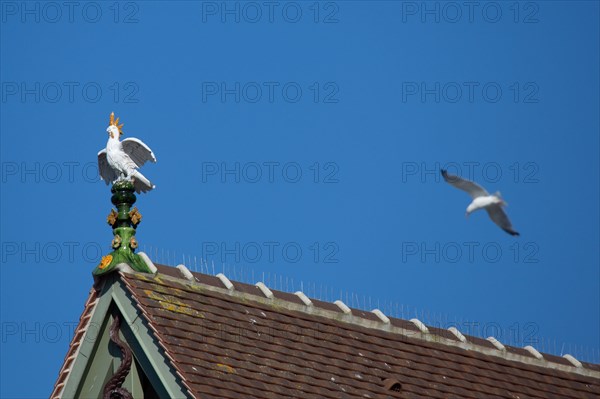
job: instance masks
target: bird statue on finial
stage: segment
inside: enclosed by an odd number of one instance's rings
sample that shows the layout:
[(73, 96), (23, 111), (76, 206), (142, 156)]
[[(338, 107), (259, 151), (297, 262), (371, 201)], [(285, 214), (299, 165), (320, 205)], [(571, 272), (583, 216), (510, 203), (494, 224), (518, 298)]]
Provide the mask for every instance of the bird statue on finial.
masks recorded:
[(137, 138), (128, 138), (120, 141), (123, 127), (111, 112), (109, 125), (106, 130), (109, 136), (108, 142), (105, 148), (98, 153), (98, 165), (100, 177), (108, 184), (112, 183), (112, 193), (111, 202), (117, 209), (112, 209), (106, 220), (112, 229), (114, 238), (111, 243), (112, 252), (104, 257), (92, 273), (96, 278), (117, 269), (128, 267), (138, 272), (150, 273), (151, 270), (143, 255), (134, 253), (139, 246), (135, 234), (142, 217), (136, 207), (131, 209), (136, 200), (135, 192), (140, 193), (149, 191), (156, 187), (137, 170), (148, 161), (156, 162), (156, 158), (150, 148)]
[(156, 163), (156, 159), (150, 148), (140, 140), (135, 138), (128, 138), (120, 141), (123, 124), (119, 125), (119, 118), (115, 119), (113, 111), (110, 116), (109, 126), (106, 130), (109, 136), (106, 148), (102, 150), (98, 153), (98, 164), (100, 177), (108, 184), (120, 181), (131, 181), (137, 193), (150, 191), (156, 187), (137, 170), (148, 161)]

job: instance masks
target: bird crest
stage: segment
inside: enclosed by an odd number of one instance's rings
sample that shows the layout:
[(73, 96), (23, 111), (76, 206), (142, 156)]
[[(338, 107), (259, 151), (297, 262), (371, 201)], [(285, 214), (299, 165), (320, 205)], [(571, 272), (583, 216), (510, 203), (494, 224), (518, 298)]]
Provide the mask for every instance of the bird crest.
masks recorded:
[(124, 134), (123, 133), (122, 130), (123, 124), (119, 125), (119, 118), (116, 118), (116, 121), (114, 117), (114, 112), (111, 112), (110, 117), (109, 125), (111, 125), (117, 127), (118, 130), (120, 135)]

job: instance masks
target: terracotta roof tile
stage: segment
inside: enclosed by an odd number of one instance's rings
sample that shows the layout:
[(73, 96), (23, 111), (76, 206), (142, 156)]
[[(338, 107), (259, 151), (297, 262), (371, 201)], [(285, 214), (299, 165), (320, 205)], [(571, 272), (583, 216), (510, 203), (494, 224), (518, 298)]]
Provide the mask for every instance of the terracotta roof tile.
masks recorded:
[[(553, 355), (551, 354), (544, 353), (542, 354), (545, 359), (554, 363), (570, 366), (572, 366), (572, 365), (565, 357)], [(593, 370), (594, 368), (592, 367), (588, 367)], [(598, 368), (595, 370), (600, 371)], [(595, 366), (599, 366), (597, 365), (592, 365)]]
[[(336, 304), (311, 299), (313, 306), (308, 306), (296, 295), (278, 291), (269, 300), (257, 286), (232, 281), (235, 289), (227, 290), (219, 278), (192, 272), (195, 282), (185, 280), (178, 269), (157, 265), (158, 275), (121, 273), (120, 278), (191, 397), (206, 399), (237, 399), (241, 397), (257, 399), (304, 398), (308, 399), (477, 398), (600, 398), (600, 366), (587, 363), (577, 369), (566, 358), (545, 354), (543, 359), (537, 359), (527, 350), (510, 346), (501, 352), (489, 340), (470, 336), (462, 343), (451, 331), (429, 326), (426, 335), (411, 321), (391, 318), (386, 325), (375, 313), (356, 309), (345, 315)], [(59, 394), (68, 372), (69, 357), (76, 352), (96, 299), (92, 293), (82, 316), (79, 329), (72, 343), (52, 397)], [(388, 390), (390, 381), (397, 381), (398, 391)]]
[[(284, 300), (289, 302), (298, 304), (299, 305), (304, 305), (304, 304), (300, 298), (296, 295), (284, 292), (279, 291), (275, 291), (274, 293), (274, 297), (278, 299)], [(317, 306), (319, 305), (314, 303), (317, 301), (312, 301), (313, 305)]]
[[(594, 364), (586, 362), (582, 362), (583, 366), (588, 369), (596, 371), (600, 371), (600, 364)], [(545, 354), (544, 356), (546, 356)]]
[(513, 353), (523, 356), (535, 358), (531, 353), (525, 349), (507, 345), (505, 345), (507, 351)]
[(467, 340), (468, 341), (480, 346), (495, 350), (496, 348), (491, 342), (486, 339), (481, 338), (473, 336), (466, 336)]
[(435, 327), (428, 326), (429, 332), (437, 336), (445, 338), (450, 340), (459, 341), (459, 340), (453, 333), (446, 329), (443, 329)]
[[(312, 299), (313, 306), (307, 307), (296, 295), (274, 291), (274, 299), (268, 299), (255, 286), (234, 282), (235, 291), (227, 291), (217, 278), (194, 273), (197, 283), (190, 283), (170, 273), (174, 278), (136, 274), (122, 274), (122, 278), (162, 345), (169, 354), (192, 396), (200, 398), (320, 398), (479, 398), (483, 397), (522, 398), (597, 398), (600, 391), (600, 377), (576, 373), (568, 361), (544, 354), (545, 359), (537, 360), (528, 350), (507, 346), (504, 354), (487, 340), (467, 335), (465, 345), (451, 332), (430, 326), (428, 334), (422, 334), (412, 322), (392, 318), (387, 326), (373, 313), (352, 308), (352, 315), (346, 315), (334, 304)], [(384, 381), (395, 378), (401, 385), (400, 392), (386, 391)]]
[(419, 329), (415, 326), (415, 324), (407, 320), (391, 318), (391, 324), (394, 326), (401, 328), (405, 330), (415, 332), (413, 333), (418, 333)]

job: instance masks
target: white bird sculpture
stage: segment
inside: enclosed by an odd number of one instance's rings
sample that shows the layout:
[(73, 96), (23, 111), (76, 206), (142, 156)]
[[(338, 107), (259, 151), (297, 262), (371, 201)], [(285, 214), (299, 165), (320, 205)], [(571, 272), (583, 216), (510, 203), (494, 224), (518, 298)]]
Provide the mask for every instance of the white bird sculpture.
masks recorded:
[(119, 141), (123, 124), (119, 125), (119, 117), (115, 121), (113, 112), (110, 116), (110, 123), (106, 130), (109, 136), (106, 149), (101, 150), (98, 154), (98, 164), (100, 176), (107, 184), (122, 180), (131, 180), (137, 193), (149, 191), (156, 187), (145, 177), (137, 169), (148, 161), (156, 163), (156, 159), (150, 148), (140, 140), (135, 138), (129, 138)]
[(508, 205), (501, 197), (500, 191), (491, 195), (483, 188), (477, 184), (469, 180), (464, 179), (458, 176), (448, 174), (447, 171), (442, 169), (441, 174), (446, 182), (455, 187), (468, 193), (473, 200), (466, 209), (466, 216), (475, 211), (481, 209), (485, 209), (492, 221), (506, 232), (514, 236), (519, 236), (520, 234), (514, 230), (512, 225), (508, 217), (502, 207)]

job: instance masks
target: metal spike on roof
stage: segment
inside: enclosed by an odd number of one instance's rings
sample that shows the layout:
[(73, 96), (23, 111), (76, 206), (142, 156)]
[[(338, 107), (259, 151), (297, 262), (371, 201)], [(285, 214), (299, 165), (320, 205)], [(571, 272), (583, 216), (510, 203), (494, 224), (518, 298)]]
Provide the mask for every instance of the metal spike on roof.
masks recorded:
[[(350, 309), (358, 309), (368, 312), (372, 312), (369, 303), (381, 306), (376, 306), (384, 316), (391, 320), (397, 318), (408, 320), (411, 316), (421, 321), (430, 333), (428, 326), (448, 330), (459, 342), (471, 342), (468, 337), (472, 335), (483, 338), (481, 331), (474, 331), (475, 323), (471, 323), (455, 316), (450, 316), (444, 313), (436, 313), (426, 309), (422, 310), (409, 305), (391, 301), (383, 300), (349, 291), (339, 291), (340, 302)], [(312, 303), (312, 299), (320, 299), (330, 303), (334, 298), (334, 288), (318, 283), (300, 281), (300, 287), (296, 287), (295, 281), (290, 277), (280, 274), (258, 271), (257, 280), (254, 276), (255, 270), (237, 266), (232, 269), (233, 265), (223, 264), (223, 275), (230, 276), (232, 272), (237, 278), (229, 281), (237, 281), (251, 283), (258, 280), (262, 272), (264, 284), (275, 292), (276, 288), (296, 295), (297, 289)], [(560, 356), (568, 353), (577, 361), (583, 364), (586, 369), (586, 362), (596, 362), (600, 356), (600, 351), (592, 349), (565, 344), (557, 345), (556, 340), (548, 339), (541, 340), (535, 347), (528, 348), (518, 335), (506, 333), (506, 330), (498, 330), (492, 335), (502, 339), (506, 346), (502, 343), (489, 340), (498, 350), (505, 351), (509, 345), (520, 347), (528, 351), (531, 356), (539, 360), (538, 352), (545, 359), (545, 353), (551, 353)], [(194, 257), (192, 264), (192, 257), (188, 255), (189, 263), (181, 263), (189, 266), (189, 271), (216, 275), (214, 260), (209, 265), (207, 259)], [(146, 244), (147, 254), (156, 254), (152, 259), (160, 263), (161, 252), (165, 263), (170, 263), (176, 259), (171, 259), (171, 254), (182, 256), (186, 260), (178, 251), (163, 249)], [(151, 269), (155, 268), (154, 264), (148, 259)], [(302, 303), (307, 306), (307, 301), (301, 299)], [(464, 336), (460, 330), (467, 332)], [(214, 268), (211, 274), (210, 265)], [(196, 260), (200, 260), (199, 268)], [(321, 306), (313, 304), (317, 309)], [(140, 245), (140, 250), (145, 246)]]
[(373, 313), (385, 324), (390, 324), (390, 319), (378, 309), (373, 309), (372, 312)]
[(429, 331), (426, 325), (418, 319), (416, 318), (412, 318), (414, 319), (410, 319), (410, 323), (411, 322), (423, 333), (428, 334), (429, 332)]
[(223, 284), (228, 290), (232, 290), (234, 289), (234, 285), (232, 283), (223, 273), (220, 273), (216, 275), (216, 276)]
[(274, 298), (274, 296), (271, 290), (262, 282), (258, 282), (254, 285), (257, 287), (258, 287), (266, 298), (270, 299)]

